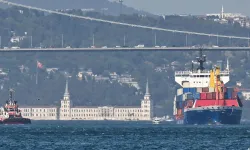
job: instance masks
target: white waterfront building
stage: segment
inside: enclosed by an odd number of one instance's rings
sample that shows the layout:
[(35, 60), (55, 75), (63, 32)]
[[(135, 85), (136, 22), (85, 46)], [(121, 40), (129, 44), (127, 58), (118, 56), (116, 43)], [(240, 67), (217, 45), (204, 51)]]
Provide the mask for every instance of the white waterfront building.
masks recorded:
[(58, 107), (54, 106), (24, 106), (19, 108), (21, 111), (23, 117), (25, 118), (29, 118), (33, 120), (58, 120)]
[(153, 117), (153, 104), (149, 90), (148, 82), (147, 81), (146, 88), (146, 92), (144, 96), (144, 99), (141, 100), (141, 105), (136, 107), (137, 106), (129, 107), (124, 107), (102, 106), (97, 107), (81, 106), (73, 106), (73, 102), (70, 98), (70, 94), (68, 88), (68, 79), (66, 82), (65, 92), (62, 100), (61, 101), (61, 106), (59, 107), (53, 107), (55, 106), (49, 107), (35, 107), (29, 106), (31, 107), (20, 107), (23, 117), (29, 118), (33, 120), (119, 120), (144, 121), (151, 120)]

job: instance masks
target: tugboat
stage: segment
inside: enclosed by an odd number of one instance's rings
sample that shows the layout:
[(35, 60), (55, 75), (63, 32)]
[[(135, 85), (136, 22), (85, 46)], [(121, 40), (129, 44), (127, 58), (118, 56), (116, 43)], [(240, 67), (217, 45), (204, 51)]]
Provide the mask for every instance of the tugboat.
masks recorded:
[(14, 101), (13, 98), (13, 94), (14, 90), (12, 89), (10, 89), (9, 92), (9, 100), (7, 101), (6, 102), (5, 106), (0, 108), (0, 124), (31, 124), (31, 120), (27, 118), (23, 118), (17, 104), (17, 101)]

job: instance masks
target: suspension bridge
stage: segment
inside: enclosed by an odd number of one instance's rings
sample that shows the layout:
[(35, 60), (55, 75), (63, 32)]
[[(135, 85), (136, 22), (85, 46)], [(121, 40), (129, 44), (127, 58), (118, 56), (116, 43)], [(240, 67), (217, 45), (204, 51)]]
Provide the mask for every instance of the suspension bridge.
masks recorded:
[(130, 47), (122, 48), (113, 47), (109, 48), (26, 48), (10, 49), (12, 48), (4, 49), (0, 49), (0, 52), (77, 52), (81, 51), (90, 52), (103, 52), (122, 51), (197, 51), (201, 49), (204, 51), (250, 51), (250, 47), (171, 47), (157, 48), (153, 47), (135, 48), (128, 48)]
[[(212, 34), (206, 33), (187, 31), (164, 28), (147, 26), (128, 23), (119, 22), (90, 17), (76, 15), (58, 11), (45, 9), (26, 5), (16, 3), (7, 1), (5, 0), (0, 0), (0, 3), (6, 4), (11, 6), (15, 6), (28, 9), (40, 11), (48, 13), (61, 15), (79, 19), (89, 20), (94, 21), (112, 24), (116, 25), (132, 27), (137, 28), (148, 29), (158, 31), (177, 33), (188, 35), (194, 35), (212, 37), (222, 38), (235, 39), (245, 40), (250, 41), (250, 37), (246, 37), (230, 35), (223, 35), (211, 33)], [(134, 47), (132, 48), (22, 48), (14, 49), (10, 48), (0, 49), (0, 51), (10, 52), (11, 51), (21, 51), (19, 52), (26, 51), (174, 51), (181, 50), (185, 51), (190, 50), (196, 50), (200, 48), (192, 47), (166, 47), (162, 48), (150, 47), (138, 48)], [(250, 50), (250, 47), (205, 47), (204, 50), (210, 50), (208, 51), (215, 50), (221, 50), (240, 51), (246, 51)]]

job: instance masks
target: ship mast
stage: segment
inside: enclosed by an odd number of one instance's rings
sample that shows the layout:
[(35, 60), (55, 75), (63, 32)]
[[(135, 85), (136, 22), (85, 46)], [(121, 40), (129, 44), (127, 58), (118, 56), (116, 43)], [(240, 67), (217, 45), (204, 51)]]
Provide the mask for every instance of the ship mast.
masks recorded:
[(10, 89), (9, 92), (9, 102), (12, 102), (13, 98), (13, 89)]
[(206, 69), (204, 67), (204, 62), (206, 62), (206, 55), (203, 55), (202, 50), (201, 48), (200, 50), (200, 56), (199, 57), (195, 57), (197, 58), (197, 62), (199, 63), (199, 67), (196, 69), (201, 71), (201, 72)]

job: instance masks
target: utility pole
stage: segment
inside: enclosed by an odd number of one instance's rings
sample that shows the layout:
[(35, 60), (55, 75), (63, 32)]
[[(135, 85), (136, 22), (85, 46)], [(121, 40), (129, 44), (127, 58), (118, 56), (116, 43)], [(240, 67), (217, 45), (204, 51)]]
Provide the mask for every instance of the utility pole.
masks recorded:
[(126, 46), (126, 36), (124, 34), (124, 46)]
[(219, 37), (217, 32), (217, 46), (219, 46)]
[(156, 36), (157, 36), (155, 32), (155, 46), (157, 45), (157, 37)]
[(0, 35), (0, 48), (2, 48), (2, 37)]
[(95, 44), (95, 34), (93, 34), (92, 44), (94, 45), (92, 45), (94, 48)]
[(31, 49), (33, 46), (33, 39), (31, 34), (30, 39), (31, 37), (30, 41), (31, 39), (30, 44)]
[[(248, 47), (250, 47), (250, 40), (249, 38), (248, 41)], [(250, 34), (248, 32), (248, 39), (250, 36)]]
[(62, 33), (61, 38), (62, 49), (64, 46), (64, 37)]
[(122, 5), (123, 1), (124, 0), (119, 0), (120, 6), (120, 16), (122, 13), (122, 9), (123, 3)]
[(186, 34), (186, 48), (188, 45), (188, 34)]
[[(53, 41), (52, 36), (51, 34), (50, 41), (50, 45), (51, 49), (53, 46), (53, 42), (52, 39)], [(51, 33), (52, 33), (52, 32), (51, 31)]]

